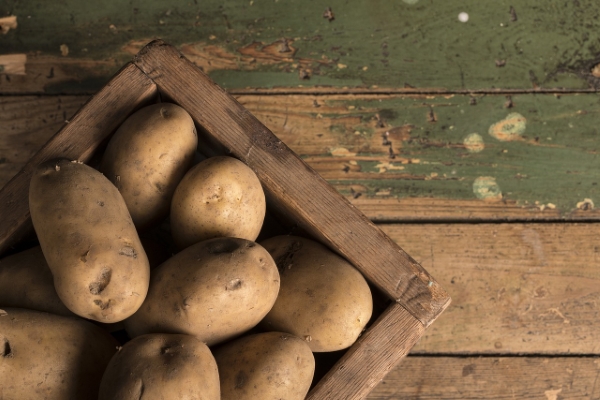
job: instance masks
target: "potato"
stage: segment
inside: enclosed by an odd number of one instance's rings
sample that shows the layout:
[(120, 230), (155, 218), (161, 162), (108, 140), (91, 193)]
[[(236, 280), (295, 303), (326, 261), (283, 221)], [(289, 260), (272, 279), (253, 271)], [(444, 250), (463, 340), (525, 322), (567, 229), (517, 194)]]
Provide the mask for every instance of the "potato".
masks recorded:
[(111, 139), (103, 156), (100, 170), (117, 186), (123, 197), (136, 227), (140, 229), (145, 229), (158, 223), (168, 215), (171, 199), (176, 187), (193, 161), (198, 142), (196, 130), (191, 116), (181, 107), (171, 103), (160, 103), (145, 107), (134, 113), (120, 126)]
[(235, 238), (216, 238), (193, 245), (180, 252), (154, 270), (151, 279), (148, 295), (142, 307), (131, 317), (125, 321), (125, 327), (131, 337), (149, 333), (182, 333), (196, 336), (210, 346), (236, 336), (257, 325), (274, 304), (279, 288), (279, 275), (274, 261), (262, 246), (247, 240)]
[(148, 334), (136, 338), (125, 344), (111, 360), (103, 376), (100, 386), (99, 400), (171, 400), (193, 399), (198, 400), (220, 400), (219, 378), (216, 362), (208, 347), (198, 339), (192, 336), (179, 334)]
[(37, 246), (28, 250), (9, 256), (0, 260), (0, 307), (15, 307), (41, 311), (64, 316), (75, 316), (72, 312), (63, 304), (55, 290), (52, 274), (42, 252), (41, 248)]
[(226, 400), (278, 400), (282, 399), (291, 400), (303, 400), (308, 392), (313, 378), (315, 363), (313, 355), (307, 343), (298, 337), (285, 333), (269, 332), (243, 337), (226, 344), (215, 350), (215, 358), (218, 364), (221, 387), (221, 399)]
[(266, 208), (265, 196), (258, 178), (250, 168), (240, 161), (231, 157), (220, 156), (206, 159), (195, 166), (185, 175), (174, 194), (171, 207), (171, 225), (174, 242), (180, 249), (204, 240), (218, 237), (235, 237), (254, 241), (258, 236), (265, 216)]
[(288, 332), (305, 339), (313, 352), (334, 351), (343, 349), (352, 345), (365, 327), (372, 314), (373, 302), (369, 287), (363, 276), (347, 261), (324, 246), (312, 240), (293, 236), (279, 236), (260, 242), (274, 258), (281, 276), (281, 287), (277, 301), (261, 325), (268, 330)]
[(53, 275), (56, 292), (64, 304), (77, 315), (106, 323), (118, 322), (132, 315), (141, 305), (146, 295), (149, 282), (149, 269), (148, 260), (122, 197), (114, 185), (99, 172), (83, 164), (66, 160), (56, 160), (43, 163), (34, 171), (30, 186), (29, 198), (31, 218), (43, 252)]
[(76, 399), (81, 400), (92, 399), (96, 400), (102, 375), (111, 358), (116, 351), (118, 344), (107, 332), (87, 321), (74, 317), (65, 317), (42, 312), (15, 308), (4, 308), (0, 313), (0, 399), (36, 400), (41, 399)]

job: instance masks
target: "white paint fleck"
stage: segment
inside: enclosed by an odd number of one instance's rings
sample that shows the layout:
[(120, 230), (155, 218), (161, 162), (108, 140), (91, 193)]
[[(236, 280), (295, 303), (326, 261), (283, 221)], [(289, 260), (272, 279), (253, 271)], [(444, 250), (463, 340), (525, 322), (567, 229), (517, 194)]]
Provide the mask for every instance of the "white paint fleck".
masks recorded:
[(458, 14), (458, 20), (461, 22), (466, 23), (469, 19), (469, 14), (465, 12), (462, 12)]
[(488, 131), (489, 135), (501, 141), (515, 141), (522, 140), (522, 136), (525, 132), (526, 128), (526, 118), (522, 115), (518, 113), (509, 113), (507, 117), (498, 122), (491, 125)]
[(418, 3), (419, 0), (403, 0), (403, 2), (407, 3), (405, 4), (410, 4), (412, 5)]
[(477, 198), (486, 201), (502, 200), (502, 194), (501, 190), (494, 177), (483, 176), (475, 179), (473, 186), (473, 191)]
[(473, 152), (476, 153), (481, 151), (484, 150), (485, 146), (483, 140), (483, 139), (479, 134), (475, 133), (471, 133), (464, 138), (463, 143), (465, 147), (469, 152)]
[(583, 210), (585, 211), (590, 210), (594, 208), (594, 203), (591, 198), (586, 198), (582, 201), (577, 203), (576, 205), (577, 209)]

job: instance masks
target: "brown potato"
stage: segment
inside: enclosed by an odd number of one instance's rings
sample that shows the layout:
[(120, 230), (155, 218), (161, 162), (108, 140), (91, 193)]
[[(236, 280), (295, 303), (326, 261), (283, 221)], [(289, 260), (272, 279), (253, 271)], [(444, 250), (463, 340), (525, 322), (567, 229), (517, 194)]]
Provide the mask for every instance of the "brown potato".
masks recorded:
[(83, 164), (66, 160), (56, 160), (43, 163), (34, 172), (30, 186), (29, 198), (31, 218), (43, 252), (53, 275), (56, 292), (64, 304), (77, 315), (106, 323), (118, 322), (132, 315), (141, 305), (146, 295), (149, 282), (149, 269), (148, 260), (122, 197), (114, 185), (99, 172)]
[(216, 362), (208, 347), (198, 339), (190, 335), (176, 334), (149, 334), (137, 337), (124, 345), (113, 357), (107, 367), (100, 385), (99, 400), (172, 400), (190, 399), (201, 400), (220, 400), (219, 376)]
[(87, 321), (74, 317), (65, 317), (42, 312), (15, 308), (4, 308), (0, 313), (0, 399), (36, 400), (41, 399), (61, 399), (96, 400), (102, 375), (111, 358), (116, 351), (118, 344), (107, 332)]
[(278, 300), (260, 325), (269, 330), (287, 332), (305, 339), (313, 352), (334, 351), (344, 349), (352, 345), (364, 329), (372, 314), (373, 302), (369, 286), (360, 272), (344, 259), (319, 243), (304, 238), (292, 236), (279, 236), (260, 242), (274, 258), (281, 276), (281, 286)]
[(168, 260), (153, 271), (148, 296), (139, 311), (125, 321), (125, 327), (131, 337), (149, 333), (182, 333), (196, 336), (210, 346), (238, 335), (257, 325), (274, 304), (279, 288), (279, 276), (274, 261), (262, 246), (247, 240), (235, 238), (217, 238), (198, 243), (185, 249)]
[(306, 342), (297, 337), (286, 333), (270, 332), (243, 337), (224, 345), (214, 351), (218, 367), (221, 386), (221, 400), (278, 400), (282, 399), (291, 400), (303, 400), (308, 392), (312, 381), (315, 367), (315, 362), (312, 352)]
[(173, 197), (170, 216), (173, 237), (176, 245), (181, 249), (195, 243), (217, 237), (235, 237), (254, 241), (258, 236), (265, 216), (266, 208), (265, 196), (260, 182), (254, 172), (242, 162), (232, 157), (219, 156), (206, 159), (195, 166), (186, 174), (177, 188)]
[(135, 225), (139, 229), (145, 229), (158, 223), (168, 215), (171, 199), (176, 187), (192, 163), (198, 143), (197, 135), (193, 120), (185, 110), (177, 105), (169, 103), (160, 103), (144, 107), (130, 116), (118, 129), (110, 140), (102, 159), (100, 170), (118, 188), (124, 199)]
[(63, 304), (55, 290), (52, 274), (42, 252), (41, 248), (37, 246), (28, 250), (0, 259), (0, 307), (15, 307), (41, 311), (64, 316), (72, 316), (76, 315)]

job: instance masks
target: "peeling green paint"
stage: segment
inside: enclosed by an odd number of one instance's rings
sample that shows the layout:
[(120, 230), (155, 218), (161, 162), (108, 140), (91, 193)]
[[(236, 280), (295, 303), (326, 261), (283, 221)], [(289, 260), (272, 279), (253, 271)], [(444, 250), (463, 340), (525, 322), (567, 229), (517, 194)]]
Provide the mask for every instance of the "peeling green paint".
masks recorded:
[[(333, 107), (353, 107), (352, 115), (362, 115), (375, 126), (378, 109), (393, 110), (392, 118), (382, 120), (386, 126), (375, 131), (383, 132), (394, 127), (411, 125), (410, 135), (397, 143), (391, 140), (395, 158), (390, 158), (388, 146), (378, 141), (359, 141), (348, 147), (348, 152), (355, 152), (360, 175), (353, 175), (351, 171), (329, 181), (344, 190), (347, 185), (363, 185), (366, 189), (362, 196), (378, 198), (391, 197), (428, 197), (446, 199), (477, 199), (485, 181), (474, 182), (481, 177), (493, 177), (496, 185), (487, 185), (488, 201), (511, 201), (523, 206), (554, 207), (564, 214), (578, 208), (577, 204), (587, 198), (600, 199), (600, 128), (597, 123), (600, 112), (600, 96), (596, 94), (579, 95), (513, 95), (514, 107), (512, 113), (506, 110), (504, 96), (478, 96), (476, 105), (470, 105), (470, 96), (455, 96), (449, 99), (442, 96), (416, 97), (400, 96), (382, 99), (335, 100), (328, 103)], [(489, 138), (480, 152), (470, 152), (464, 142), (471, 132), (480, 132), (514, 113), (528, 115), (526, 131), (517, 130), (522, 140), (500, 141)], [(427, 112), (431, 107), (436, 111), (437, 123), (427, 121)], [(386, 163), (404, 168), (385, 168)]]
[(502, 120), (491, 125), (488, 132), (491, 136), (501, 141), (508, 141), (521, 140), (526, 128), (526, 118), (518, 113), (514, 112), (509, 114)]
[(502, 199), (502, 194), (501, 190), (496, 181), (495, 177), (485, 177), (477, 177), (473, 183), (473, 191), (477, 198), (484, 200), (498, 200)]
[[(167, 3), (156, 0), (85, 2), (77, 0), (50, 1), (34, 0), (28, 1), (6, 0), (0, 4), (0, 15), (10, 13), (19, 17), (19, 27), (2, 36), (2, 54), (22, 53), (61, 57), (60, 46), (68, 43), (70, 60), (114, 60), (117, 66), (104, 76), (105, 80), (132, 56), (124, 48), (133, 43), (160, 37), (177, 46), (196, 43), (209, 45), (226, 53), (230, 58), (219, 59), (218, 52), (212, 54), (216, 61), (227, 61), (227, 67), (216, 64), (210, 74), (220, 84), (229, 89), (251, 87), (310, 87), (322, 85), (360, 87), (403, 87), (459, 89), (491, 89), (580, 88), (598, 87), (600, 80), (590, 73), (600, 55), (600, 6), (593, 0), (564, 1), (541, 4), (537, 0), (483, 2), (478, 0), (451, 2), (444, 0), (390, 2), (381, 0), (367, 2), (332, 0), (327, 3), (336, 16), (332, 22), (322, 18), (324, 4), (316, 0), (289, 0), (261, 2), (216, 1), (174, 0)], [(254, 43), (270, 44), (285, 39), (295, 51), (284, 61), (273, 59), (242, 55), (239, 50)], [(82, 65), (69, 78), (85, 81), (90, 64)], [(469, 22), (460, 23), (456, 17), (462, 12), (469, 13)], [(513, 21), (508, 11), (513, 5), (519, 20)], [(310, 71), (303, 80), (298, 74), (303, 67)]]

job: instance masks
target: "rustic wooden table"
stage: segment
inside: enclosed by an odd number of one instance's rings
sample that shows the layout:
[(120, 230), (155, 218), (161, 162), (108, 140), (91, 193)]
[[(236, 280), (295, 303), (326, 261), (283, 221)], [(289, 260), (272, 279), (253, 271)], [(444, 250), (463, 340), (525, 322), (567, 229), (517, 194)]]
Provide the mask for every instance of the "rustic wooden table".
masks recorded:
[(196, 0), (105, 2), (1, 0), (0, 5), (0, 137), (0, 187), (4, 185), (71, 115), (150, 39), (160, 37), (173, 44), (225, 88), (440, 281), (454, 301), (404, 361), (372, 393), (369, 399), (525, 399), (600, 399), (600, 339), (599, 328), (600, 274), (596, 226), (600, 213), (594, 203), (599, 202), (600, 136), (598, 129), (600, 70), (600, 5), (592, 0), (450, 1), (441, 0), (361, 1), (271, 0), (235, 1)]

